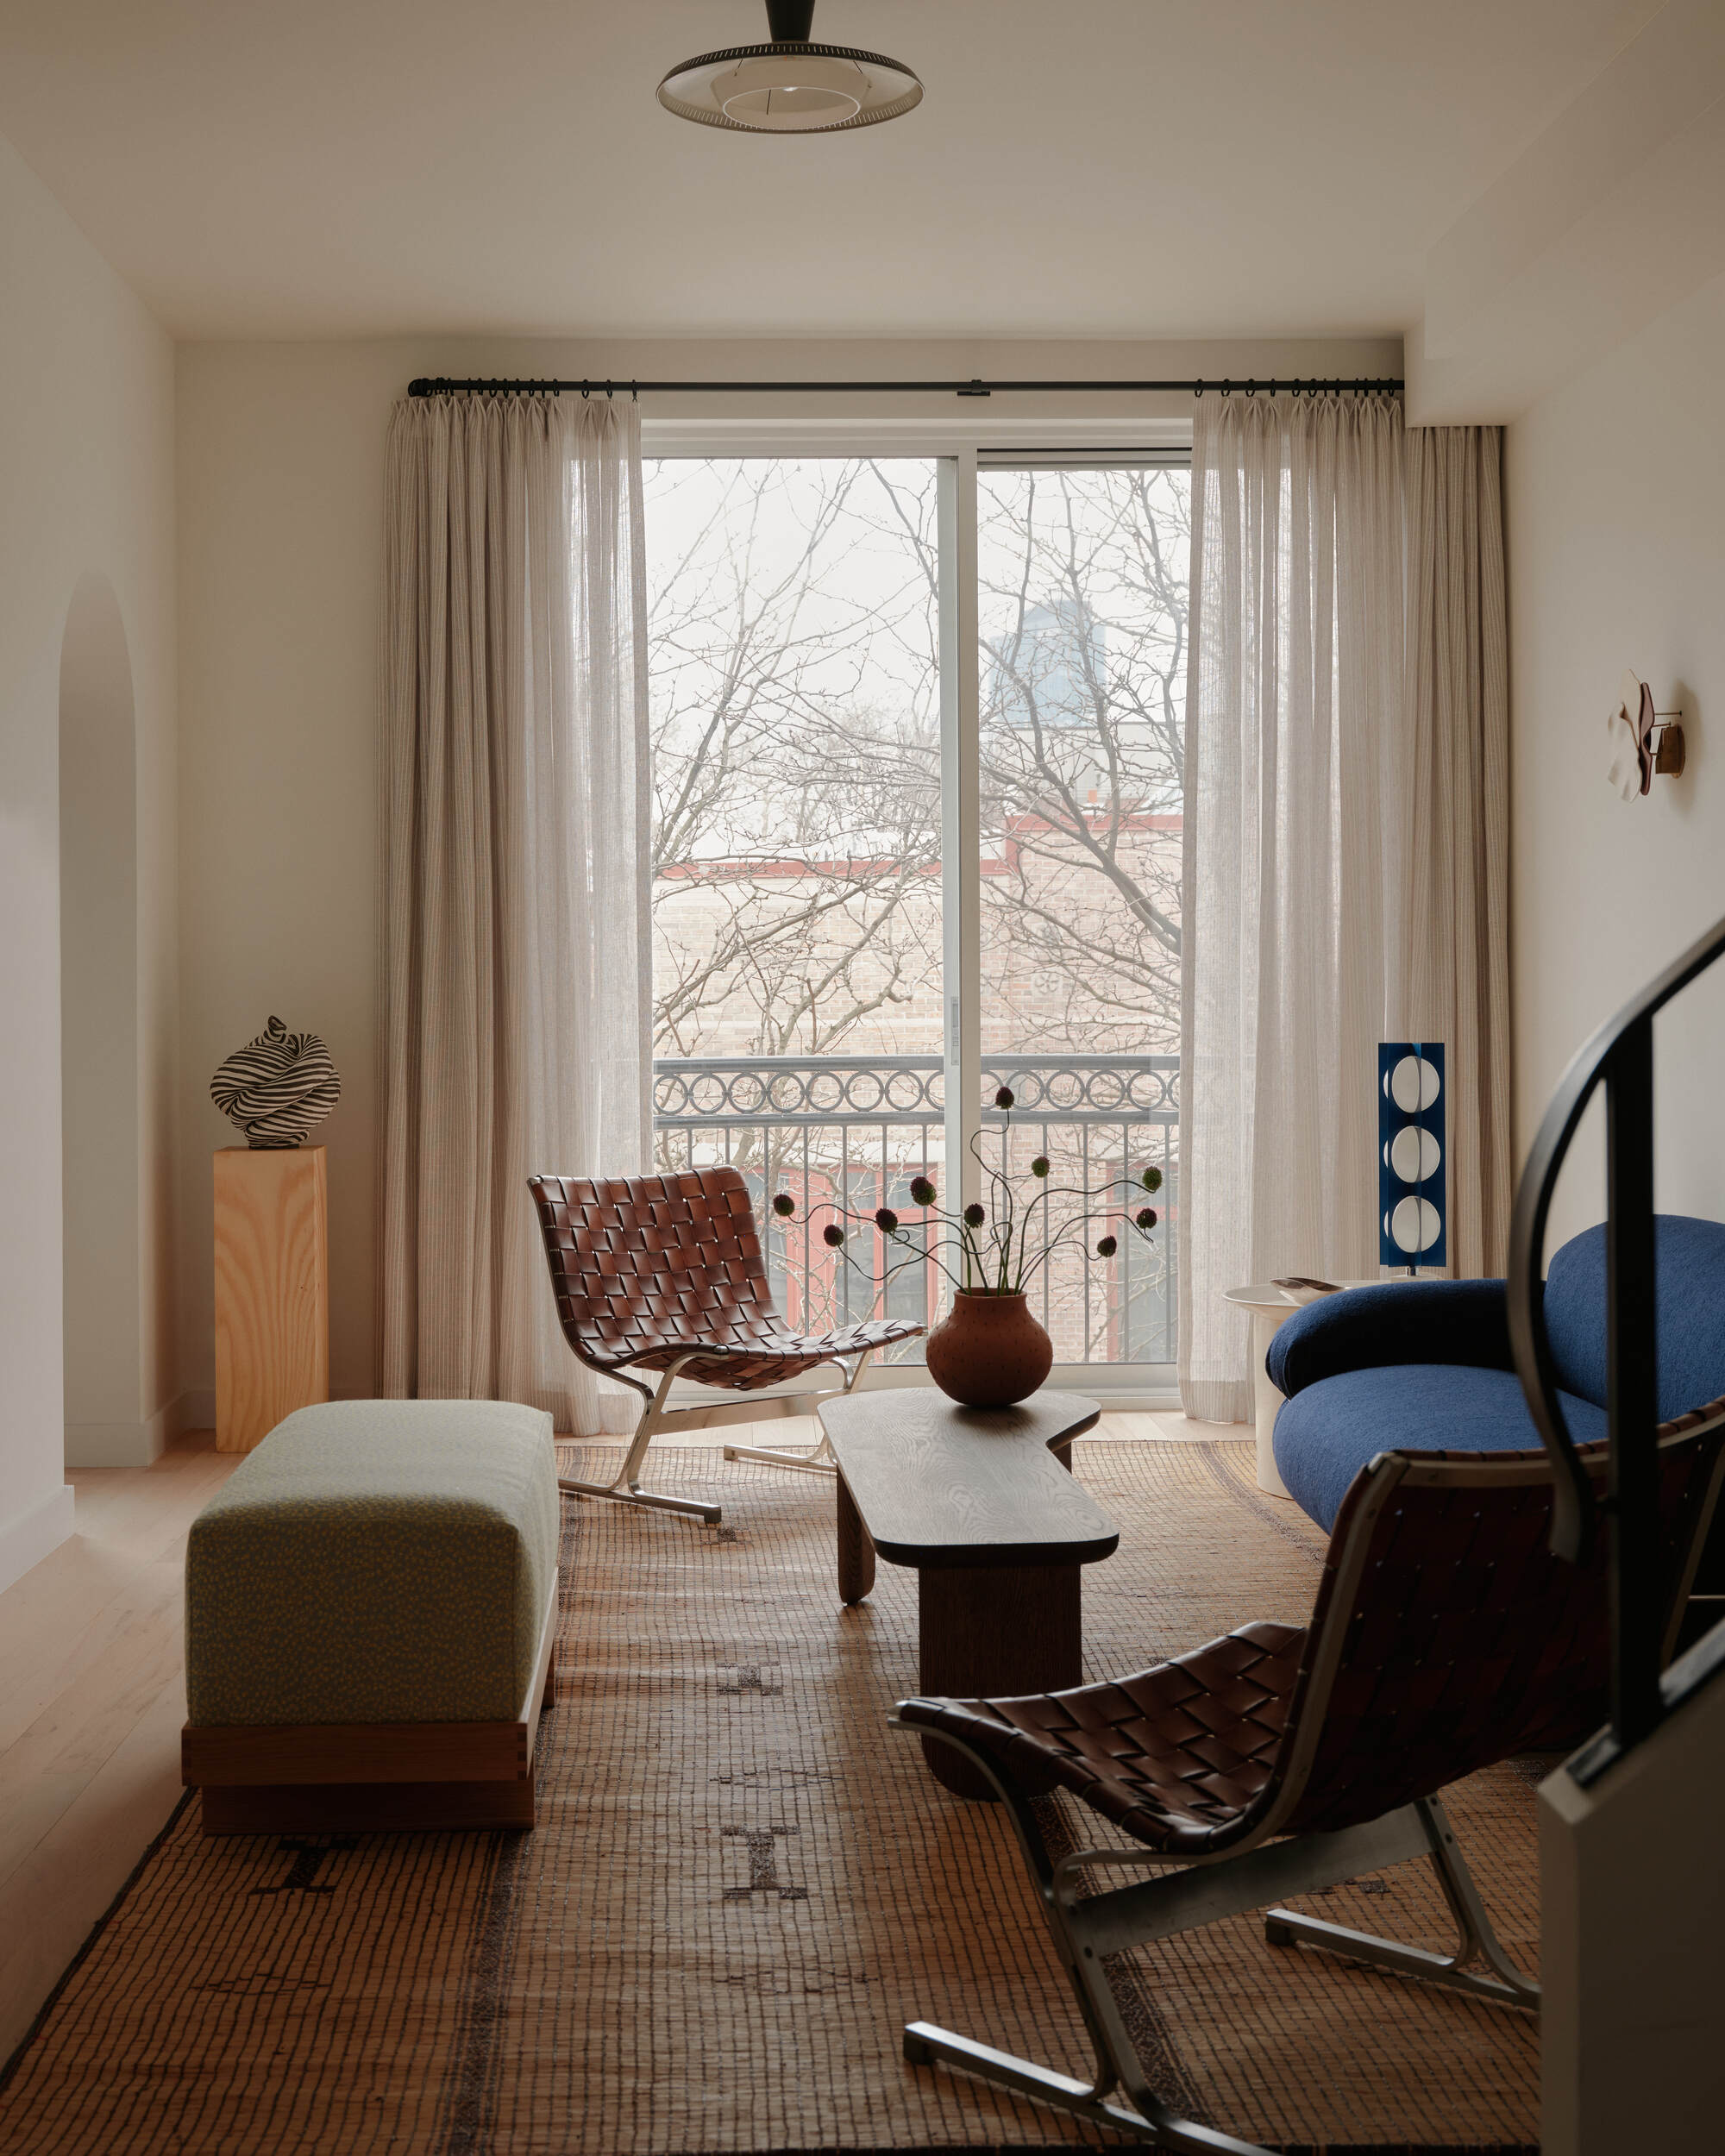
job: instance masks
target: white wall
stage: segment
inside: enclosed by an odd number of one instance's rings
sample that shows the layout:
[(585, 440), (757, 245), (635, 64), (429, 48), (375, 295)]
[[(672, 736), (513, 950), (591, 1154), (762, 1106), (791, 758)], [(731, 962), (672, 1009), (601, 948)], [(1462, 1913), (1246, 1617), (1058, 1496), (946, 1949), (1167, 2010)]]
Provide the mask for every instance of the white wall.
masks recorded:
[[(1725, 279), (1718, 279), (1671, 310), (1591, 371), (1545, 398), (1509, 429), (1507, 447), (1513, 723), (1512, 914), (1518, 1138), (1524, 1153), (1562, 1069), (1594, 1026), (1725, 912)], [(1718, 967), (1657, 1024), (1659, 1206), (1725, 1219), (1725, 981)], [(1654, 778), (1651, 796), (1622, 803), (1605, 786), (1604, 721), (1626, 667), (1650, 683), (1659, 708), (1684, 707), (1689, 767), (1681, 779)], [(1603, 1144), (1596, 1107), (1578, 1143), (1554, 1207), (1549, 1248), (1603, 1213)]]
[(129, 1463), (149, 1446), (141, 1438), (140, 1388), (144, 1320), (138, 1285), (141, 1204), (137, 1089), (116, 1083), (116, 1073), (138, 1069), (137, 717), (123, 620), (111, 582), (93, 570), (80, 580), (68, 611), (61, 650), (59, 703), (60, 1037), (62, 1142), (63, 1309), (101, 1313), (99, 1324), (67, 1326), (62, 1347), (67, 1464)]
[[(391, 405), (416, 375), (703, 379), (1203, 378), (1381, 376), (1400, 372), (1400, 341), (1246, 345), (562, 343), (424, 339), (307, 345), (195, 344), (180, 348), (179, 390), (185, 1149), (180, 1182), (182, 1351), (189, 1386), (213, 1385), (210, 1153), (234, 1134), (208, 1100), (208, 1074), (272, 1014), (324, 1034), (342, 1077), (343, 1100), (319, 1134), (330, 1149), (331, 1391), (361, 1396), (373, 1391), (374, 963), (373, 719), (384, 439)], [(1138, 399), (1110, 411), (1101, 400), (994, 399), (984, 405), (948, 398), (874, 400), (876, 412), (919, 433), (1017, 414), (1038, 427), (1075, 417), (1095, 435), (1123, 413), (1189, 418), (1190, 398)], [(643, 399), (647, 429), (674, 417), (758, 447), (764, 398)], [(795, 420), (812, 424), (861, 405), (800, 398)]]
[[(158, 1440), (173, 1388), (169, 1141), (175, 1106), (176, 988), (172, 352), (166, 337), (3, 141), (0, 147), (0, 1587), (70, 1532), (71, 1503), (63, 1473), (58, 735), (62, 637), (75, 587), (90, 573), (111, 584), (124, 628), (135, 703), (138, 976), (135, 1067), (116, 1069), (115, 1085), (136, 1093), (138, 1363), (128, 1398), (141, 1449)], [(72, 1318), (91, 1340), (100, 1336), (104, 1313), (93, 1300)]]

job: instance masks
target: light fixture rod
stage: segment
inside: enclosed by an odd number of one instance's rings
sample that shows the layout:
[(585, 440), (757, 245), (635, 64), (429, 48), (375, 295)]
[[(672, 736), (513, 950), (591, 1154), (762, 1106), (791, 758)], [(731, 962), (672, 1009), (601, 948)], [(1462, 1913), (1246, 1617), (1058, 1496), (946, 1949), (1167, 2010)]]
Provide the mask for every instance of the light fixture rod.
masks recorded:
[(765, 0), (771, 38), (775, 42), (809, 42), (811, 36), (815, 0)]

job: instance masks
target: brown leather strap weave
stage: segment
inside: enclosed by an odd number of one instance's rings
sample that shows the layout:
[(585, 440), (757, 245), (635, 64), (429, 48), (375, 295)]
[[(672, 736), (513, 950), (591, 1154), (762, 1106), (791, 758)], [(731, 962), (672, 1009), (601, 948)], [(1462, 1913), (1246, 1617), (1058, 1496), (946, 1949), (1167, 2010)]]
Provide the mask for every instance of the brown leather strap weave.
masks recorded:
[(530, 1177), (562, 1331), (576, 1357), (597, 1371), (663, 1370), (693, 1352), (681, 1374), (704, 1384), (738, 1390), (757, 1389), (851, 1354), (916, 1336), (925, 1329), (913, 1320), (879, 1319), (813, 1336), (791, 1332), (775, 1307), (746, 1184), (737, 1169), (717, 1167), (664, 1176), (591, 1181), (545, 1175)]
[[(1309, 1626), (1252, 1624), (1181, 1658), (1116, 1681), (1053, 1695), (981, 1701), (913, 1700), (900, 1706), (902, 1720), (954, 1732), (1038, 1787), (1055, 1780), (1145, 1843), (1177, 1855), (1211, 1854), (1263, 1831), (1325, 1831), (1371, 1820), (1509, 1756), (1574, 1745), (1606, 1718), (1608, 1663), (1604, 1552), (1573, 1567), (1550, 1555), (1551, 1484), (1543, 1454), (1383, 1454), (1357, 1478), (1339, 1511)], [(1725, 1430), (1671, 1437), (1661, 1446), (1663, 1517), (1673, 1592), (1704, 1517)], [(1603, 1447), (1584, 1450), (1597, 1468)]]

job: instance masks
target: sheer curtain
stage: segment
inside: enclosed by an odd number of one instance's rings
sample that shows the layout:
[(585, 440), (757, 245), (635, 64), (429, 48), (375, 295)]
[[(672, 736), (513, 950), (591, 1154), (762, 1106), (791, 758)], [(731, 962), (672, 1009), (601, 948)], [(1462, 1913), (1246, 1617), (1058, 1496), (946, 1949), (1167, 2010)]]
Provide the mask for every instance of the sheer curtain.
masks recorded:
[(1181, 1395), (1189, 1414), (1231, 1422), (1250, 1413), (1249, 1319), (1222, 1300), (1226, 1289), (1294, 1271), (1335, 1278), (1377, 1275), (1376, 1043), (1413, 1034), (1446, 1041), (1452, 1081), (1451, 1250), (1467, 1271), (1501, 1250), (1509, 1205), (1507, 981), (1507, 673), (1497, 431), (1473, 429), (1404, 431), (1400, 402), (1389, 397), (1242, 398), (1201, 400), (1194, 432), (1191, 651), (1188, 691), (1179, 1263)]
[(1194, 428), (1192, 642), (1187, 711), (1182, 1126), (1179, 1203), (1180, 1384), (1188, 1413), (1231, 1422), (1249, 1413), (1246, 1314), (1223, 1302), (1225, 1290), (1287, 1271), (1358, 1275), (1368, 1268), (1374, 1209), (1375, 1045), (1387, 1020), (1387, 955), (1396, 948), (1401, 881), (1403, 437), (1399, 404), (1385, 397), (1243, 398), (1200, 399)]
[(1462, 1277), (1503, 1273), (1514, 1189), (1511, 1131), (1509, 961), (1509, 740), (1508, 644), (1501, 429), (1494, 428), (1409, 429), (1407, 459), (1408, 559), (1408, 671), (1404, 698), (1410, 734), (1408, 888), (1403, 962), (1408, 1022), (1398, 1037), (1437, 1038), (1451, 1044), (1450, 1250), (1452, 1269)]
[(628, 1175), (648, 1165), (650, 1122), (649, 816), (639, 417), (632, 404), (541, 396), (452, 397), (399, 402), (388, 439), (381, 685), (381, 1386), (386, 1396), (509, 1398), (549, 1408), (560, 1426), (586, 1433), (629, 1425), (625, 1400), (575, 1364), (560, 1335), (525, 1177), (531, 1172)]

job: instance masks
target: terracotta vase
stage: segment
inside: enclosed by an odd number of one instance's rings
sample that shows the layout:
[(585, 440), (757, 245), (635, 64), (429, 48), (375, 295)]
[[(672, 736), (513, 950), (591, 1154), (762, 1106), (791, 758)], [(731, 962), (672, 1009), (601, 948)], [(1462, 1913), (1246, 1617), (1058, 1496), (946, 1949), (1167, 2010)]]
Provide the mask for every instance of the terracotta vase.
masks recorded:
[(1035, 1393), (1047, 1377), (1054, 1360), (1050, 1336), (1028, 1310), (1025, 1294), (977, 1290), (957, 1292), (950, 1312), (925, 1338), (925, 1361), (931, 1376), (944, 1393), (963, 1404), (978, 1408), (1014, 1405)]

